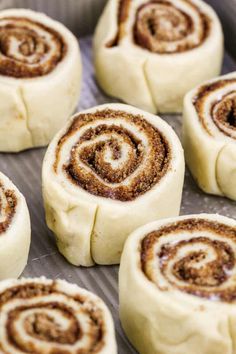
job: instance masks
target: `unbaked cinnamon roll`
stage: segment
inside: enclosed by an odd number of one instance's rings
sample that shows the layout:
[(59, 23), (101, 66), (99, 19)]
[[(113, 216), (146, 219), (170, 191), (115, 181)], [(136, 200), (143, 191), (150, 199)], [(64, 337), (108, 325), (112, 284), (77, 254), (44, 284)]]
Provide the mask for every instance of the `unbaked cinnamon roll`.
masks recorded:
[(116, 354), (117, 352), (114, 331), (114, 327), (111, 315), (107, 307), (100, 298), (74, 284), (67, 283), (66, 281), (58, 280), (53, 281), (42, 278), (32, 279), (10, 280), (0, 283), (0, 354), (18, 354), (29, 353), (40, 354), (67, 353)]
[(14, 278), (19, 276), (22, 272), (26, 265), (28, 257), (30, 242), (31, 231), (29, 214), (25, 199), (19, 191), (7, 177), (0, 172), (0, 280), (8, 278)]
[(81, 78), (81, 64), (78, 44), (76, 39), (70, 31), (61, 24), (43, 14), (24, 9), (12, 9), (0, 11), (0, 94), (1, 98), (0, 109), (0, 151), (11, 151), (15, 152), (29, 148), (46, 145), (69, 117), (76, 107), (79, 95)]
[(218, 78), (208, 82), (196, 88), (186, 95), (184, 106), (183, 138), (187, 163), (194, 177), (198, 184), (205, 192), (217, 195), (226, 196), (236, 201), (236, 185), (235, 181), (236, 175), (236, 73), (232, 73)]
[(219, 75), (222, 63), (223, 51), (223, 37), (220, 22), (214, 11), (204, 2), (200, 0), (110, 0), (107, 5), (97, 27), (94, 42), (94, 53), (97, 79), (104, 91), (110, 95), (119, 98), (128, 103), (153, 113), (158, 112), (182, 112), (183, 97), (188, 91), (203, 81)]
[(139, 226), (156, 219), (174, 215), (178, 215), (181, 200), (184, 172), (184, 159), (181, 145), (174, 131), (160, 118), (126, 105), (112, 104), (96, 107), (80, 113), (73, 117), (65, 128), (58, 133), (49, 146), (43, 164), (43, 192), (48, 226), (55, 233), (59, 249), (64, 256), (72, 263), (76, 265), (90, 266), (95, 263), (102, 264), (113, 264), (119, 262), (124, 242), (129, 233)]
[(119, 278), (120, 304), (120, 313), (122, 325), (128, 337), (140, 354), (151, 354), (155, 353), (166, 354), (200, 353), (205, 354), (235, 353), (236, 335), (236, 283), (235, 279), (236, 271), (236, 221), (219, 215), (201, 214), (203, 215), (193, 215), (159, 221), (144, 226), (135, 231), (128, 239), (122, 255)]

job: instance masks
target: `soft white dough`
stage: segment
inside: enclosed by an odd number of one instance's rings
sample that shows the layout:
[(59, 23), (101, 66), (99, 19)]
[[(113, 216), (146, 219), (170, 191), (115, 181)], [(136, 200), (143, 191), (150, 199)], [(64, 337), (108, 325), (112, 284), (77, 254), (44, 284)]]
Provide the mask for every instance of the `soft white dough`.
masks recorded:
[[(236, 90), (236, 73), (232, 73), (227, 75), (219, 77), (213, 80), (209, 81), (189, 92), (186, 96), (184, 102), (183, 127), (183, 142), (186, 161), (189, 168), (200, 188), (207, 193), (223, 196), (236, 200), (236, 185), (235, 181), (236, 167), (236, 140), (222, 133), (213, 122), (210, 116), (210, 112), (211, 102), (221, 99), (221, 96)], [(220, 89), (210, 94), (204, 109), (205, 121), (211, 133), (211, 136), (204, 128), (200, 121), (198, 113), (193, 103), (193, 101), (199, 90), (203, 85), (207, 85), (216, 82), (229, 79), (235, 79), (235, 83), (231, 85), (226, 86), (226, 89)]]
[[(122, 31), (124, 37), (118, 45), (110, 48), (106, 45), (115, 38), (118, 27), (117, 22), (120, 0), (109, 0), (97, 26), (94, 39), (94, 59), (96, 70), (96, 74), (99, 84), (106, 93), (110, 95), (118, 98), (128, 103), (153, 113), (157, 112), (178, 112), (182, 111), (183, 101), (184, 95), (191, 89), (205, 80), (207, 80), (219, 75), (221, 69), (223, 54), (223, 36), (220, 22), (216, 14), (212, 8), (204, 2), (200, 0), (191, 0), (205, 14), (210, 18), (211, 24), (211, 29), (208, 37), (201, 45), (191, 50), (179, 53), (165, 54), (157, 54), (143, 48), (135, 44), (131, 32), (133, 28), (135, 10), (140, 6), (148, 2), (147, 0), (136, 0), (132, 2), (128, 20)], [(173, 2), (184, 7), (189, 5), (180, 0)]]
[[(131, 201), (123, 202), (93, 195), (73, 183), (60, 171), (56, 174), (53, 168), (57, 144), (62, 135), (66, 132), (73, 119), (55, 137), (49, 146), (44, 159), (42, 175), (43, 183), (43, 193), (47, 222), (50, 229), (55, 233), (58, 246), (61, 253), (73, 264), (77, 265), (90, 266), (95, 263), (102, 264), (112, 264), (119, 263), (123, 245), (128, 235), (139, 226), (154, 220), (179, 215), (185, 167), (182, 147), (178, 138), (170, 126), (158, 117), (127, 105), (117, 104), (109, 104), (92, 108), (82, 113), (88, 112), (92, 113), (109, 108), (113, 110), (119, 110), (136, 115), (140, 114), (166, 137), (171, 150), (170, 168), (157, 184), (144, 194)], [(71, 149), (77, 138), (73, 138), (73, 142), (60, 154), (61, 164), (68, 160)]]
[[(28, 353), (33, 344), (37, 349), (37, 353), (46, 354), (53, 352), (57, 352), (76, 353), (82, 351), (86, 353), (86, 346), (93, 345), (97, 354), (117, 354), (117, 347), (116, 343), (114, 325), (111, 313), (103, 300), (94, 294), (75, 284), (69, 283), (64, 280), (52, 280), (42, 277), (40, 278), (22, 278), (19, 280), (7, 280), (0, 282), (0, 296), (14, 289), (25, 287), (25, 292), (26, 296), (22, 298), (17, 297), (17, 292), (12, 292), (11, 296), (7, 296), (3, 297), (3, 305), (1, 302), (0, 323), (0, 332), (1, 354), (19, 354)], [(33, 333), (30, 333), (25, 325), (27, 320), (30, 320), (30, 315), (32, 322), (36, 321), (36, 326), (31, 325)], [(63, 336), (68, 336), (69, 342), (65, 342), (58, 340), (57, 335), (58, 331)], [(45, 329), (49, 323), (52, 336), (45, 339), (46, 333)], [(97, 334), (93, 332), (95, 325), (97, 330), (101, 330), (101, 334), (102, 338), (93, 337)], [(11, 321), (13, 328), (17, 330), (9, 335), (8, 323)], [(79, 335), (74, 333), (73, 321), (79, 326)], [(42, 287), (51, 287), (49, 293), (42, 294)], [(18, 339), (21, 343), (8, 340), (8, 335)], [(11, 317), (12, 311), (18, 311), (18, 317)], [(50, 322), (45, 320), (43, 316), (51, 316)], [(92, 321), (93, 316), (98, 319), (98, 323)], [(73, 337), (78, 335), (78, 339), (73, 342)], [(97, 340), (101, 342), (97, 345), (92, 342)], [(63, 312), (64, 307), (66, 311), (65, 316)], [(37, 294), (37, 287), (40, 288)], [(34, 319), (38, 314), (39, 318)], [(78, 301), (82, 298), (83, 302)]]
[[(169, 281), (165, 289), (165, 281), (161, 289), (158, 285), (148, 279), (142, 269), (140, 255), (141, 243), (146, 235), (167, 225), (191, 218), (207, 220), (228, 225), (236, 232), (236, 221), (219, 215), (201, 214), (163, 220), (148, 224), (136, 230), (128, 239), (125, 245), (121, 260), (119, 275), (119, 285), (120, 317), (123, 329), (131, 342), (140, 354), (181, 354), (185, 353), (198, 354), (236, 354), (236, 332), (235, 328), (236, 308), (235, 302), (224, 302), (213, 298), (211, 299), (189, 294), (176, 288)], [(221, 288), (235, 286), (235, 263), (229, 277), (229, 282), (225, 281)], [(198, 231), (189, 233), (181, 230), (178, 236), (182, 239), (191, 239), (198, 236)], [(160, 266), (157, 249), (154, 253), (154, 264), (150, 265), (153, 273)], [(179, 260), (184, 256), (186, 251), (194, 253), (194, 247), (189, 246), (179, 253), (175, 259)], [(228, 244), (235, 255), (236, 251), (235, 242), (228, 240)], [(158, 270), (155, 275), (160, 285), (163, 274)], [(172, 240), (168, 241), (168, 245), (178, 244), (178, 239), (173, 235)], [(202, 231), (202, 236), (214, 238), (214, 234), (210, 235), (209, 231)], [(213, 259), (206, 259), (207, 263)], [(169, 237), (164, 234), (162, 238)]]
[(17, 152), (29, 148), (47, 145), (54, 135), (63, 125), (76, 108), (79, 96), (81, 84), (81, 61), (79, 48), (77, 39), (74, 36), (65, 26), (43, 14), (25, 9), (8, 9), (0, 12), (0, 19), (6, 17), (23, 17), (42, 24), (58, 32), (63, 38), (67, 46), (67, 50), (65, 55), (52, 71), (45, 75), (31, 78), (16, 78), (8, 76), (0, 75), (0, 94), (1, 98), (0, 103), (0, 151), (8, 151)]
[(6, 201), (4, 191), (12, 191), (14, 194), (17, 202), (14, 214), (6, 230), (0, 233), (0, 280), (18, 277), (23, 271), (27, 263), (31, 236), (31, 230), (29, 213), (24, 196), (19, 191), (7, 177), (0, 172), (0, 199), (1, 203), (0, 210), (0, 224), (5, 222), (4, 204)]

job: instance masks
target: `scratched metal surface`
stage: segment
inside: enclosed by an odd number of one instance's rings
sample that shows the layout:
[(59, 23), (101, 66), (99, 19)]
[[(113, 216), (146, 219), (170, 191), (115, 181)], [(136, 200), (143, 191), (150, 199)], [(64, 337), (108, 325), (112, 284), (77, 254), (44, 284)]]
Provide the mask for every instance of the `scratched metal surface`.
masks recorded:
[[(97, 266), (89, 269), (73, 267), (58, 253), (53, 236), (46, 227), (41, 192), (41, 167), (45, 149), (37, 149), (15, 154), (0, 154), (0, 170), (11, 178), (25, 196), (30, 210), (32, 226), (32, 240), (28, 264), (23, 274), (25, 276), (39, 276), (44, 275), (51, 278), (63, 278), (69, 281), (74, 282), (94, 292), (104, 299), (111, 311), (116, 325), (116, 332), (119, 350), (119, 354), (132, 354), (136, 353), (127, 340), (120, 326), (118, 314), (118, 266), (106, 267)], [(77, 33), (83, 34), (91, 31), (96, 19), (104, 4), (104, 0), (66, 0), (21, 0), (0, 0), (0, 8), (18, 6), (32, 7), (38, 10), (43, 10), (66, 23)], [(186, 174), (181, 213), (185, 214), (205, 212), (212, 213), (220, 213), (227, 216), (236, 217), (236, 203), (224, 198), (209, 196), (201, 192), (192, 180), (187, 170)], [(81, 98), (77, 109), (84, 109), (99, 104), (113, 101), (102, 93), (96, 85), (91, 57), (91, 37), (85, 37), (80, 40), (83, 62), (83, 84)], [(181, 126), (181, 116), (170, 116), (162, 116), (176, 131), (180, 136)], [(223, 72), (225, 73), (236, 70), (236, 64), (230, 57), (226, 55)], [(74, 17), (75, 11), (71, 11), (72, 2), (81, 10), (86, 21), (78, 23)], [(94, 7), (92, 15), (90, 9), (92, 3)], [(52, 2), (57, 3), (56, 9)], [(82, 3), (87, 5), (82, 7)]]

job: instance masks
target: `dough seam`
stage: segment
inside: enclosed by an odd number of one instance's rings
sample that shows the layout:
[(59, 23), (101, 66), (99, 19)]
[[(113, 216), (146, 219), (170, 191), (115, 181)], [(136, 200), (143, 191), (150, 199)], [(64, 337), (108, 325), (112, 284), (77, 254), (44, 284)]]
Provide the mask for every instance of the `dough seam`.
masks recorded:
[(34, 145), (34, 140), (32, 132), (30, 128), (29, 119), (29, 113), (28, 108), (24, 95), (24, 90), (23, 86), (19, 85), (19, 89), (18, 87), (19, 92), (19, 96), (25, 109), (26, 115), (26, 128), (29, 133), (31, 141), (31, 145)]
[(96, 205), (96, 212), (95, 210), (93, 225), (90, 236), (90, 256), (93, 263), (96, 264), (95, 260), (94, 259), (92, 250), (94, 237), (94, 231), (96, 224), (97, 218), (99, 207), (99, 205)]
[(233, 336), (232, 323), (230, 315), (227, 322), (228, 322), (228, 330), (229, 336), (231, 343), (231, 354), (234, 354), (235, 352), (235, 348), (236, 350), (234, 343)]
[(149, 93), (151, 101), (152, 101), (153, 107), (155, 107), (156, 111), (156, 113), (158, 112), (158, 108), (156, 104), (154, 99), (154, 95), (152, 91), (150, 83), (148, 78), (148, 74), (146, 70), (146, 67), (148, 63), (148, 57), (146, 57), (142, 67), (144, 79), (146, 83)]
[(221, 187), (219, 182), (218, 181), (218, 175), (217, 171), (218, 167), (218, 163), (220, 156), (222, 152), (227, 146), (229, 144), (225, 143), (221, 148), (218, 153), (217, 156), (215, 166), (215, 178), (217, 186), (222, 196), (227, 197), (223, 191)]
[[(90, 257), (93, 264), (96, 264), (96, 262), (95, 262), (93, 257), (92, 250), (93, 236), (96, 223), (97, 217), (99, 207), (100, 206), (96, 205), (96, 210), (94, 214), (93, 223), (89, 237), (90, 243)], [(75, 206), (69, 207), (66, 211), (66, 213), (68, 213), (74, 209), (75, 209), (79, 206), (77, 205), (73, 205)]]

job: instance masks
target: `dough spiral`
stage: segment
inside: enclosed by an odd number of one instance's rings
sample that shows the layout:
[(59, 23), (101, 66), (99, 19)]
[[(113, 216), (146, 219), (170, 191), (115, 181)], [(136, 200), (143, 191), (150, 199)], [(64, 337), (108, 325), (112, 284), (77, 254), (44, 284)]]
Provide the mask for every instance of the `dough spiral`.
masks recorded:
[(3, 75), (18, 78), (27, 78), (45, 75), (52, 71), (59, 63), (63, 58), (66, 53), (66, 45), (61, 34), (49, 27), (40, 23), (33, 21), (28, 18), (12, 17), (0, 18), (0, 75)]
[(1, 234), (7, 231), (15, 214), (17, 206), (17, 199), (15, 195), (14, 191), (7, 189), (7, 191), (4, 187), (4, 183), (3, 185), (0, 181), (0, 213), (1, 217), (0, 226), (0, 234)]
[(236, 188), (233, 181), (235, 177), (236, 156), (235, 152), (236, 134), (236, 76), (234, 72), (230, 74), (213, 80), (193, 90), (186, 96), (184, 114), (184, 142), (186, 153), (186, 160), (193, 175), (202, 189), (208, 193), (220, 195), (224, 195), (232, 199), (236, 200)]
[[(181, 2), (177, 3), (177, 2), (161, 0), (152, 0), (144, 2), (136, 11), (135, 20), (133, 31), (133, 37), (136, 44), (154, 53), (165, 54), (184, 52), (195, 48), (201, 45), (207, 38), (211, 29), (211, 22), (209, 17), (196, 6), (193, 2), (184, 0), (181, 7)], [(112, 45), (119, 45), (119, 43), (122, 39), (122, 27), (126, 20), (125, 16), (119, 16), (118, 24), (120, 28), (118, 38)], [(130, 0), (122, 0), (120, 6), (120, 15), (126, 7), (128, 12), (132, 5)], [(184, 5), (189, 8), (189, 12), (184, 9)]]
[(0, 12), (0, 93), (3, 98), (0, 108), (1, 117), (0, 128), (0, 151), (18, 151), (33, 147), (47, 144), (73, 111), (77, 104), (80, 90), (81, 72), (80, 54), (76, 38), (62, 25), (43, 14), (24, 9), (11, 9)]
[(30, 222), (28, 209), (24, 198), (10, 180), (0, 172), (0, 260), (0, 280), (11, 277), (18, 277), (22, 272), (27, 262), (30, 243)]
[[(236, 300), (235, 290), (236, 284), (226, 284), (235, 268), (235, 251), (231, 243), (236, 243), (236, 229), (226, 225), (213, 221), (195, 218), (180, 221), (166, 226), (149, 234), (143, 239), (141, 252), (142, 264), (142, 268), (145, 274), (152, 282), (156, 283), (160, 290), (164, 289), (166, 291), (170, 288), (175, 288), (181, 291), (197, 296), (216, 300), (232, 302)], [(165, 241), (162, 240), (164, 234)], [(157, 261), (156, 257), (158, 257), (158, 266)]]
[[(169, 219), (149, 224), (135, 231), (130, 237), (126, 243), (122, 257), (119, 277), (120, 283), (120, 311), (122, 324), (129, 338), (140, 353), (150, 354), (157, 352), (161, 354), (168, 353), (180, 354), (184, 352), (209, 354), (214, 353), (232, 353), (231, 349), (236, 338), (235, 327), (235, 294), (236, 284), (235, 280), (236, 268), (236, 222), (232, 219), (217, 215), (200, 214)], [(147, 330), (143, 335), (143, 324)], [(136, 294), (134, 300), (131, 294)]]
[[(178, 112), (182, 110), (182, 101), (185, 94), (196, 85), (219, 74), (222, 62), (223, 48), (223, 38), (220, 23), (215, 13), (210, 7), (200, 0), (110, 0), (98, 25), (95, 36), (94, 45), (96, 71), (98, 80), (102, 88), (110, 95), (120, 98), (126, 102), (151, 112)], [(209, 62), (209, 57), (215, 60)], [(117, 63), (114, 68), (113, 62)]]
[(0, 321), (1, 325), (0, 342), (0, 352), (9, 354), (12, 353), (27, 353), (31, 352), (38, 353), (86, 353), (117, 354), (116, 347), (113, 322), (109, 311), (103, 302), (96, 296), (74, 285), (61, 280), (52, 281), (44, 278), (37, 279), (23, 279), (19, 281), (5, 281), (0, 286)]
[[(112, 105), (102, 106), (80, 113), (74, 117), (65, 129), (59, 133), (50, 146), (46, 155), (43, 168), (43, 187), (48, 225), (57, 235), (60, 250), (72, 263), (88, 265), (94, 260), (99, 263), (118, 263), (124, 241), (130, 229), (134, 229), (137, 224), (142, 223), (148, 219), (162, 215), (178, 213), (184, 172), (182, 151), (178, 140), (171, 129), (158, 118), (127, 106), (110, 104)], [(84, 234), (77, 231), (69, 231), (77, 235), (74, 241), (70, 245), (69, 238), (61, 228), (63, 214), (63, 224), (74, 224), (77, 230), (85, 230)], [(166, 210), (164, 206), (168, 203), (165, 184), (168, 178), (171, 186), (177, 185), (173, 197), (173, 209)], [(77, 248), (81, 248), (81, 241), (87, 249), (85, 258), (79, 255)], [(150, 209), (157, 197), (159, 201), (150, 214), (146, 211)], [(64, 192), (69, 200), (67, 205), (62, 201)], [(69, 214), (73, 208), (73, 216)], [(77, 221), (73, 220), (77, 214)], [(71, 254), (73, 249), (76, 255)], [(84, 220), (79, 219), (84, 215)], [(115, 225), (118, 221), (117, 230)], [(143, 198), (142, 207), (140, 204)], [(90, 251), (90, 242), (92, 246)]]
[[(169, 168), (171, 157), (171, 153), (170, 148), (166, 139), (159, 131), (140, 116), (131, 114), (124, 111), (118, 111), (110, 109), (105, 109), (95, 113), (80, 114), (73, 122), (66, 133), (60, 140), (57, 147), (57, 157), (54, 166), (55, 171), (57, 174), (62, 167), (73, 183), (79, 186), (92, 194), (102, 197), (123, 201), (129, 201), (135, 199), (149, 190), (163, 177)], [(70, 139), (73, 132), (77, 134), (77, 140), (73, 145), (68, 163), (59, 160), (63, 150)]]

